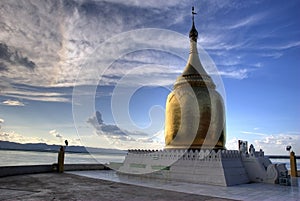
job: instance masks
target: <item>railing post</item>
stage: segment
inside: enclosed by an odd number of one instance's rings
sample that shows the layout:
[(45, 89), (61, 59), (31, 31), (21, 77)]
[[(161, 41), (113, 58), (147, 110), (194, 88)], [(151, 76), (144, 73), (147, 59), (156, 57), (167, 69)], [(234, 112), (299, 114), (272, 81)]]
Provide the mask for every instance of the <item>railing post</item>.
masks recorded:
[(291, 176), (293, 177), (297, 177), (297, 166), (295, 153), (293, 151), (291, 152), (290, 153), (290, 160), (291, 172)]
[(61, 146), (60, 149), (58, 156), (58, 167), (57, 171), (60, 173), (63, 173), (64, 171), (64, 159), (65, 151), (63, 146)]

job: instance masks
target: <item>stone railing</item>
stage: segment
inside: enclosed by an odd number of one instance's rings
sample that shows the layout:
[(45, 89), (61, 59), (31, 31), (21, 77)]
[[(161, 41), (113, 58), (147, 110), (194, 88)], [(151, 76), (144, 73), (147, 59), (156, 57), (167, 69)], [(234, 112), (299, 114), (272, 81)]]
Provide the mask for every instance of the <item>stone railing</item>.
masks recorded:
[(154, 159), (175, 160), (219, 160), (222, 158), (240, 158), (241, 156), (239, 151), (237, 150), (186, 150), (180, 149), (152, 150), (145, 150), (135, 149), (133, 150), (128, 150), (128, 155), (130, 156), (131, 155), (137, 158), (150, 158)]

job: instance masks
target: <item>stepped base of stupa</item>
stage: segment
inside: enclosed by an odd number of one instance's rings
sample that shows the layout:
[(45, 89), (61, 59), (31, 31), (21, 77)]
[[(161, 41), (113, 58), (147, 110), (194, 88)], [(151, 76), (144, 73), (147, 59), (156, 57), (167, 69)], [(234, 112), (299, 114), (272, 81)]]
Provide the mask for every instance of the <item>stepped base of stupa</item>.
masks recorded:
[(264, 156), (262, 151), (250, 154), (241, 152), (236, 150), (197, 150), (167, 149), (165, 150), (129, 150), (123, 164), (119, 169), (119, 174), (133, 175), (143, 177), (157, 178), (159, 179), (179, 181), (223, 186), (229, 186), (243, 184), (252, 182), (275, 183), (284, 183), (288, 186), (289, 178), (284, 164), (272, 164), (268, 158)]

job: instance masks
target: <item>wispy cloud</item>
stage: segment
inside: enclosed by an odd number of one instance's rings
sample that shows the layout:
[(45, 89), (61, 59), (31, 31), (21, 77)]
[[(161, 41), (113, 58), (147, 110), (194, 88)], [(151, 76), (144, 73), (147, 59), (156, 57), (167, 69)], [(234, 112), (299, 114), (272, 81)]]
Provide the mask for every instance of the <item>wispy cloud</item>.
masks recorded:
[(300, 41), (291, 41), (293, 42), (288, 42), (280, 44), (277, 43), (277, 44), (268, 45), (264, 45), (259, 48), (261, 49), (265, 49), (280, 50), (286, 50), (292, 48), (300, 47)]
[[(135, 1), (126, 2), (120, 1), (109, 2), (93, 1), (94, 2), (85, 1), (71, 1), (67, 3), (62, 1), (44, 2), (22, 2), (16, 1), (8, 2), (1, 7), (1, 47), (0, 70), (6, 72), (4, 75), (9, 84), (24, 84), (36, 86), (51, 87), (72, 87), (76, 81), (77, 75), (86, 59), (97, 49), (102, 42), (116, 34), (133, 29), (148, 26), (164, 26), (166, 21), (169, 23), (174, 21), (174, 17), (168, 17), (158, 14), (163, 11), (172, 13), (171, 7), (185, 4), (180, 1), (154, 3)], [(46, 93), (38, 95), (37, 92), (23, 92), (14, 88), (7, 93), (2, 94), (10, 97), (41, 101), (54, 101), (65, 102), (70, 101), (57, 93), (58, 97), (53, 94), (50, 96)], [(13, 65), (13, 61), (27, 66), (35, 69), (35, 72), (28, 72)], [(89, 84), (90, 78), (86, 72), (86, 77), (82, 77), (76, 84)], [(13, 12), (22, 6), (24, 12)], [(142, 19), (136, 18), (138, 14)], [(181, 15), (180, 19), (185, 19)]]
[(24, 103), (17, 100), (6, 100), (2, 102), (3, 105), (10, 106), (25, 106), (25, 104)]
[(1, 81), (0, 80), (1, 94), (1, 95), (9, 98), (10, 99), (29, 100), (47, 102), (67, 102), (65, 103), (71, 102), (72, 91), (72, 87), (46, 87), (38, 86), (23, 84), (8, 83), (4, 82), (2, 88), (1, 83)]
[[(41, 91), (51, 87), (71, 87), (75, 85), (89, 85), (94, 79), (95, 74), (91, 68), (83, 68), (90, 57), (96, 55), (97, 49), (108, 39), (124, 32), (146, 27), (170, 29), (174, 30), (175, 24), (180, 32), (186, 34), (190, 28), (187, 24), (187, 19), (190, 24), (190, 7), (188, 1), (136, 1), (132, 0), (128, 1), (115, 0), (111, 1), (58, 1), (8, 1), (0, 4), (1, 21), (0, 26), (0, 71), (4, 72), (1, 78), (0, 85), (1, 89), (8, 88), (2, 95), (7, 97), (39, 101), (70, 102), (69, 94), (59, 91), (42, 93)], [(262, 45), (255, 40), (262, 38), (264, 34), (253, 34), (249, 37), (245, 37), (247, 30), (263, 23), (265, 18), (273, 16), (273, 12), (265, 12), (245, 14), (243, 18), (235, 18), (229, 22), (226, 17), (229, 13), (234, 13), (253, 5), (260, 4), (256, 2), (240, 3), (226, 0), (221, 2), (215, 1), (204, 1), (197, 9), (198, 15), (199, 41), (202, 46), (211, 53), (221, 55), (227, 54), (231, 57), (238, 52), (246, 51), (250, 49), (261, 50), (261, 54), (252, 53), (263, 57), (280, 58), (284, 53), (280, 51), (299, 46), (299, 40), (272, 46)], [(144, 53), (134, 58), (123, 57), (135, 65), (142, 65), (146, 64), (153, 65), (153, 69), (147, 68), (145, 76), (139, 71), (130, 74), (134, 78), (144, 79), (153, 84), (160, 79), (162, 85), (169, 85), (174, 82), (174, 78), (185, 65), (169, 63), (170, 59), (160, 58), (161, 63), (148, 61), (151, 59), (158, 58)], [(229, 63), (224, 60), (219, 63), (224, 66), (235, 64), (243, 67), (232, 69), (222, 68), (220, 74), (227, 78), (234, 79), (246, 79), (251, 69), (247, 68), (245, 60), (239, 60)], [(102, 79), (103, 83), (113, 85), (128, 72), (129, 68), (119, 65), (114, 69), (110, 69)], [(19, 83), (35, 86), (44, 86), (39, 91), (27, 90), (21, 90), (17, 87), (8, 87)], [(148, 34), (145, 32), (144, 36), (135, 38), (137, 44), (147, 43), (155, 45), (161, 43), (158, 36), (156, 41), (147, 41)], [(168, 49), (183, 49), (185, 42), (176, 40), (168, 40)], [(121, 47), (125, 45), (136, 44), (129, 40), (116, 47), (106, 47), (105, 51), (113, 55)], [(158, 68), (159, 65), (168, 65), (175, 68), (168, 72)], [(98, 59), (96, 68), (104, 68), (106, 63), (100, 58), (94, 58)], [(83, 69), (87, 71), (77, 80), (78, 74)], [(155, 80), (148, 75), (156, 76)], [(16, 12), (21, 8), (22, 12)]]
[(246, 26), (250, 26), (259, 24), (266, 15), (266, 13), (257, 13), (259, 14), (255, 14), (247, 17), (243, 19), (238, 20), (240, 21), (235, 22), (235, 24), (230, 25), (226, 28), (230, 29), (234, 29), (241, 28)]
[(120, 4), (124, 4), (125, 5), (138, 7), (151, 8), (165, 9), (166, 10), (171, 8), (169, 7), (172, 7), (180, 5), (185, 5), (189, 2), (188, 0), (184, 0), (164, 1), (159, 1), (153, 0), (143, 1), (129, 0), (125, 1), (119, 0), (111, 0), (111, 2)]
[(264, 65), (260, 62), (256, 63), (252, 65), (258, 68), (264, 67), (262, 66)]
[(270, 57), (276, 59), (280, 58), (283, 54), (284, 53), (277, 51), (279, 52), (271, 52), (267, 53), (263, 52), (261, 53), (257, 53), (260, 55), (258, 56), (266, 57)]
[(245, 134), (254, 135), (266, 136), (266, 134), (257, 132), (241, 131), (241, 133)]
[(248, 76), (248, 74), (249, 70), (247, 69), (237, 69), (235, 70), (219, 71), (218, 74), (225, 78), (232, 78), (242, 80), (242, 79), (246, 79)]
[(9, 90), (4, 90), (3, 89), (2, 94), (8, 97), (30, 100), (48, 102), (70, 102), (70, 99), (65, 97), (67, 94), (54, 92), (45, 92), (41, 91), (39, 92), (33, 91), (29, 91), (13, 90), (15, 91)]
[[(55, 86), (60, 87), (73, 86), (77, 76), (84, 62), (99, 46), (102, 42), (116, 34), (133, 29), (144, 27), (160, 27), (165, 28), (174, 23), (174, 17), (172, 9), (177, 9), (176, 15), (181, 19), (177, 23), (181, 23), (186, 16), (190, 16), (190, 12), (185, 12), (187, 4), (181, 1), (160, 2), (126, 1), (127, 2), (117, 0), (108, 2), (94, 1), (84, 1), (74, 1), (66, 3), (61, 1), (45, 2), (21, 2), (17, 1), (9, 2), (1, 8), (2, 18), (2, 30), (1, 37), (6, 43), (2, 42), (1, 49), (4, 55), (0, 64), (2, 71), (7, 71), (6, 76), (11, 83), (19, 83), (37, 86), (51, 87)], [(57, 94), (48, 95), (49, 93), (39, 94), (14, 90), (4, 95), (11, 97), (42, 101), (56, 101), (67, 102), (68, 99)], [(29, 66), (33, 66), (36, 71), (32, 72), (21, 71), (17, 67), (12, 65), (11, 58), (19, 58)], [(75, 84), (90, 84), (91, 79), (88, 72)], [(170, 41), (169, 46), (173, 48), (182, 48), (182, 41)], [(139, 57), (141, 62), (149, 63), (147, 57)], [(13, 55), (20, 55), (14, 52), (21, 52), (28, 57), (12, 56)], [(12, 12), (20, 7), (24, 8), (24, 12)], [(141, 42), (148, 43), (142, 38), (135, 38)], [(111, 83), (110, 77), (106, 77), (107, 83)], [(114, 53), (114, 49), (107, 49), (106, 51)], [(171, 80), (167, 80), (166, 84), (170, 84)], [(209, 42), (211, 39), (206, 38), (205, 41)], [(21, 41), (26, 41), (26, 43), (21, 43)], [(101, 60), (99, 64), (101, 67)]]

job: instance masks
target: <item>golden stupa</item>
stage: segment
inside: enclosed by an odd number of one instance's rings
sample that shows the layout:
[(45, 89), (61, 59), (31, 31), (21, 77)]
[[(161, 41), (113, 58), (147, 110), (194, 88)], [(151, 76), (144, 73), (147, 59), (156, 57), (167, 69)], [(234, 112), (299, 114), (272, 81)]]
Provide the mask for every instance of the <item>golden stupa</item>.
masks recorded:
[(165, 148), (170, 149), (174, 148), (177, 149), (225, 149), (226, 132), (224, 104), (221, 95), (216, 90), (216, 86), (201, 64), (198, 54), (197, 47), (197, 43), (198, 33), (195, 27), (194, 20), (194, 9), (192, 9), (192, 27), (189, 34), (190, 42), (190, 52), (187, 64), (181, 76), (178, 77), (174, 85), (174, 89), (168, 96), (166, 104), (165, 137)]

